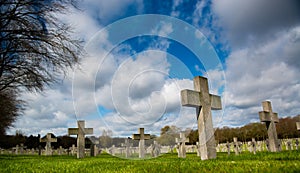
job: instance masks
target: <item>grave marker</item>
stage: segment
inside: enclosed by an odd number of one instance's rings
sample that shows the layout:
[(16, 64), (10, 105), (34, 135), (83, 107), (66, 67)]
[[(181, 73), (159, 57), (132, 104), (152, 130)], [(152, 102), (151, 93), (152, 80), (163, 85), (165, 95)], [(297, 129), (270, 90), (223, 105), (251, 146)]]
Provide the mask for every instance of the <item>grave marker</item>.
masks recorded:
[(154, 141), (152, 147), (151, 153), (152, 157), (158, 157), (160, 154), (160, 150), (161, 146), (159, 145), (157, 141)]
[(182, 158), (186, 158), (186, 152), (185, 143), (189, 142), (189, 139), (185, 137), (185, 133), (180, 132), (182, 133), (180, 133), (180, 138), (176, 138), (175, 140), (178, 146), (178, 157)]
[(132, 137), (134, 140), (139, 140), (139, 158), (144, 158), (145, 154), (145, 148), (144, 150), (145, 144), (145, 140), (149, 140), (150, 138), (150, 134), (144, 134), (144, 128), (139, 128), (138, 130), (138, 134), (133, 134)]
[(296, 122), (296, 126), (298, 131), (300, 131), (300, 122)]
[(78, 128), (69, 128), (68, 130), (68, 134), (71, 135), (77, 135), (77, 158), (84, 158), (85, 154), (85, 135), (89, 134), (93, 134), (93, 128), (85, 128), (85, 121), (82, 120), (77, 122), (78, 126)]
[(256, 143), (255, 138), (252, 138), (251, 144), (252, 146), (252, 150), (253, 154), (256, 154)]
[(295, 144), (296, 146), (296, 150), (298, 150), (299, 142), (299, 141), (300, 140), (296, 139)]
[(130, 157), (130, 147), (132, 147), (132, 143), (130, 143), (128, 138), (126, 138), (125, 141), (125, 143), (122, 143), (121, 146), (125, 147), (125, 157), (128, 158)]
[(269, 101), (264, 101), (263, 103), (262, 101), (263, 111), (259, 112), (260, 121), (266, 123), (266, 125), (268, 133), (269, 144), (269, 148), (271, 152), (278, 152), (279, 150), (279, 143), (277, 135), (275, 123), (277, 123), (279, 122), (278, 118), (278, 114), (273, 112), (272, 109), (271, 102)]
[(238, 142), (237, 137), (234, 137), (233, 140), (234, 147), (235, 151), (235, 155), (239, 155), (239, 140)]
[(46, 142), (46, 146), (45, 147), (46, 151), (46, 155), (52, 155), (52, 151), (51, 144), (53, 142), (57, 142), (57, 138), (53, 138), (51, 137), (51, 133), (47, 133), (46, 138), (42, 138), (41, 137), (40, 142)]
[(201, 160), (211, 159), (216, 158), (216, 147), (215, 149), (216, 144), (214, 136), (214, 131), (212, 121), (211, 110), (218, 110), (222, 109), (221, 101), (220, 97), (215, 95), (209, 94), (209, 91), (207, 78), (198, 76), (194, 78), (194, 86), (195, 90), (181, 90), (181, 102), (183, 106), (196, 107), (196, 113), (198, 124), (198, 129), (200, 146)]
[(227, 140), (226, 146), (227, 148), (227, 152), (229, 156), (230, 154), (230, 149), (231, 145)]

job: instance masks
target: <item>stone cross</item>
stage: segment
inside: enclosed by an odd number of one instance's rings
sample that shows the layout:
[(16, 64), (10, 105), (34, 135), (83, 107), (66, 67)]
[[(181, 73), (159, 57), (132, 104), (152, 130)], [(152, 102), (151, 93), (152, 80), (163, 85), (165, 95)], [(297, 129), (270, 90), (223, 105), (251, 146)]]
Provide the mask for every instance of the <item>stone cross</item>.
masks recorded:
[(234, 137), (233, 140), (234, 147), (235, 151), (235, 155), (239, 155), (239, 140), (238, 142), (237, 137)]
[(85, 128), (85, 121), (82, 120), (77, 122), (78, 124), (78, 128), (69, 128), (68, 130), (68, 134), (71, 135), (77, 135), (77, 158), (84, 158), (85, 154), (85, 135), (89, 134), (93, 134), (93, 128)]
[(271, 102), (267, 101), (264, 101), (263, 103), (262, 101), (263, 111), (259, 112), (260, 121), (266, 123), (266, 125), (268, 133), (269, 144), (269, 148), (271, 152), (278, 152), (279, 150), (279, 143), (277, 135), (275, 123), (277, 123), (279, 122), (277, 113), (274, 113), (272, 110)]
[(180, 132), (182, 133), (180, 133), (180, 138), (176, 138), (175, 140), (178, 146), (178, 157), (182, 158), (186, 158), (186, 152), (185, 143), (189, 142), (189, 139), (185, 137), (185, 133)]
[(132, 137), (134, 140), (139, 140), (139, 158), (144, 158), (145, 156), (145, 148), (144, 150), (145, 144), (145, 140), (149, 140), (150, 138), (150, 134), (144, 134), (144, 128), (139, 128), (138, 130), (138, 134), (133, 134)]
[(19, 148), (20, 150), (20, 154), (24, 154), (24, 149), (26, 149), (26, 145), (25, 147), (23, 143), (21, 143)]
[(46, 151), (46, 155), (52, 155), (52, 151), (51, 144), (53, 142), (57, 142), (57, 138), (53, 138), (51, 137), (51, 133), (47, 133), (46, 138), (42, 138), (41, 137), (40, 142), (46, 142), (46, 148), (45, 146)]
[(18, 153), (19, 151), (19, 145), (15, 145), (17, 146), (13, 148), (15, 150), (15, 154), (20, 154)]
[(256, 143), (255, 138), (252, 138), (251, 144), (252, 146), (252, 150), (253, 154), (256, 154)]
[(212, 120), (211, 110), (218, 110), (222, 109), (221, 101), (220, 97), (215, 95), (209, 94), (209, 91), (207, 78), (198, 76), (194, 78), (194, 86), (195, 90), (181, 90), (181, 102), (183, 106), (196, 107), (196, 113), (198, 124), (199, 139), (200, 145), (201, 160), (204, 160), (216, 158), (216, 147), (215, 149), (216, 144), (214, 136), (214, 132)]
[(125, 157), (128, 158), (130, 157), (130, 147), (132, 147), (132, 143), (130, 143), (128, 138), (126, 138), (125, 141), (126, 142), (121, 144), (124, 148), (125, 146)]

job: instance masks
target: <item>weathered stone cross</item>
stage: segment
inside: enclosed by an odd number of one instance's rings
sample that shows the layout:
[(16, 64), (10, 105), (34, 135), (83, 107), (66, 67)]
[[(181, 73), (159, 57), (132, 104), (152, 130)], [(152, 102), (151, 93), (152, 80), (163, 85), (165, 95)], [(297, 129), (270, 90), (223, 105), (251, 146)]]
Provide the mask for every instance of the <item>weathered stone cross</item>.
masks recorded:
[(182, 158), (186, 158), (186, 154), (185, 143), (189, 142), (189, 139), (185, 137), (185, 133), (180, 132), (182, 133), (180, 133), (180, 138), (176, 138), (175, 140), (178, 145), (178, 157)]
[(266, 123), (266, 125), (268, 133), (269, 144), (269, 148), (271, 152), (278, 152), (279, 150), (279, 143), (277, 135), (275, 123), (277, 123), (279, 122), (278, 118), (278, 114), (273, 112), (272, 109), (271, 102), (269, 101), (264, 101), (263, 103), (262, 101), (263, 111), (259, 112), (260, 121)]
[(51, 133), (47, 133), (46, 138), (42, 138), (41, 137), (40, 142), (46, 142), (46, 148), (45, 146), (46, 151), (46, 155), (52, 155), (52, 151), (51, 144), (53, 142), (57, 142), (57, 138), (53, 138), (51, 137)]
[(206, 78), (200, 76), (194, 77), (194, 85), (195, 91), (191, 90), (181, 90), (181, 102), (183, 106), (196, 107), (196, 112), (198, 123), (198, 127), (200, 147), (201, 160), (211, 159), (216, 158), (216, 145), (214, 136), (214, 132), (211, 113), (211, 110), (218, 110), (222, 109), (221, 101), (220, 97), (215, 95), (209, 94), (208, 82)]
[(150, 134), (144, 134), (144, 128), (139, 128), (138, 133), (139, 134), (133, 134), (132, 137), (134, 140), (139, 140), (139, 158), (144, 158), (145, 154), (145, 151), (144, 146), (145, 140), (149, 140), (150, 138)]
[(93, 134), (93, 128), (85, 128), (85, 121), (81, 120), (77, 122), (78, 126), (78, 128), (69, 128), (68, 130), (68, 134), (71, 135), (77, 135), (77, 158), (84, 158), (85, 154), (85, 135), (89, 134)]

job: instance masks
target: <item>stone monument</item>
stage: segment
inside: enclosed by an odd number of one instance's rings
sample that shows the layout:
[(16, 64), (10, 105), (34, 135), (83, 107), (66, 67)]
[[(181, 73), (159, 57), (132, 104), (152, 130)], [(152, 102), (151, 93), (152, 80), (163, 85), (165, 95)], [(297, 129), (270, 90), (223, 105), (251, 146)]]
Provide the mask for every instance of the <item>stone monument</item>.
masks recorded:
[(138, 130), (138, 134), (133, 134), (132, 137), (134, 140), (139, 140), (139, 158), (144, 158), (145, 156), (145, 140), (149, 140), (150, 138), (150, 134), (144, 134), (144, 128), (139, 128)]
[(214, 132), (212, 120), (211, 110), (218, 110), (222, 109), (221, 101), (220, 97), (215, 95), (209, 94), (209, 91), (207, 78), (198, 76), (194, 78), (194, 86), (195, 90), (181, 90), (181, 102), (183, 106), (196, 107), (196, 113), (198, 124), (199, 139), (201, 159), (203, 160), (216, 158), (216, 144), (214, 136)]
[(266, 125), (268, 133), (269, 145), (269, 150), (272, 152), (278, 152), (279, 150), (279, 143), (277, 135), (275, 123), (277, 123), (279, 122), (277, 113), (274, 113), (272, 110), (271, 102), (269, 101), (264, 101), (263, 103), (262, 101), (263, 111), (259, 112), (260, 121), (266, 123)]
[(77, 158), (84, 158), (85, 154), (85, 135), (89, 134), (93, 134), (93, 128), (85, 128), (85, 121), (80, 120), (80, 121), (77, 122), (78, 126), (78, 128), (69, 128), (68, 130), (68, 134), (71, 135), (77, 135)]

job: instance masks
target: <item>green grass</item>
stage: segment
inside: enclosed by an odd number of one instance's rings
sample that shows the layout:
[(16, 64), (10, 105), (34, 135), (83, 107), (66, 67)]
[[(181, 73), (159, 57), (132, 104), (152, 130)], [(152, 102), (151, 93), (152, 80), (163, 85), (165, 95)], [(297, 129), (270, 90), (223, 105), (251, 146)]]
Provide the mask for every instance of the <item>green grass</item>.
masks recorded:
[(130, 160), (122, 159), (105, 154), (100, 155), (96, 157), (87, 157), (83, 159), (77, 159), (71, 156), (54, 156), (18, 155), (0, 155), (0, 172), (102, 172), (155, 172), (170, 172), (174, 173), (179, 172), (254, 172), (300, 172), (300, 152), (295, 151), (291, 152), (272, 153), (260, 152), (255, 155), (248, 153), (244, 153), (238, 156), (232, 154), (228, 157), (226, 153), (218, 153), (217, 159), (202, 161), (194, 154), (187, 154), (187, 159), (177, 158), (177, 153), (171, 154), (165, 154), (155, 159), (137, 160)]

